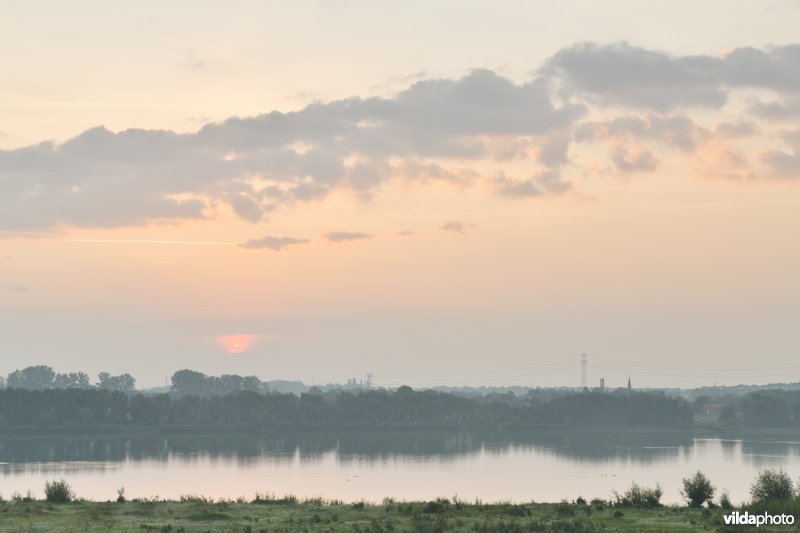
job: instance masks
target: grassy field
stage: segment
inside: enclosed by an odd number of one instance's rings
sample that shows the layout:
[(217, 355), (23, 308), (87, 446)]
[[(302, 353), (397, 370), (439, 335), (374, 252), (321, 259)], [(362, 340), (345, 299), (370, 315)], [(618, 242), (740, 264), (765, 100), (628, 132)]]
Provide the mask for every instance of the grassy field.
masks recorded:
[[(624, 508), (569, 503), (547, 504), (490, 504), (454, 502), (444, 498), (428, 502), (386, 502), (379, 504), (308, 501), (299, 503), (292, 499), (269, 499), (252, 502), (213, 502), (198, 498), (187, 498), (183, 501), (77, 502), (54, 504), (43, 501), (7, 501), (0, 504), (0, 531), (23, 532), (27, 531), (182, 532), (434, 532), (440, 531), (513, 533), (518, 531), (577, 532), (612, 531), (725, 531), (721, 510), (688, 509), (684, 507)], [(762, 526), (758, 531), (770, 531)], [(774, 529), (786, 531), (791, 528)]]

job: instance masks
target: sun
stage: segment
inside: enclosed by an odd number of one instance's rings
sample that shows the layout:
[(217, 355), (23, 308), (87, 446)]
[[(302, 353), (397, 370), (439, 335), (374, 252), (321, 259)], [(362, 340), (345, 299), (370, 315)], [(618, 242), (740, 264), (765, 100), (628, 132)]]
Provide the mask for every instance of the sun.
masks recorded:
[(248, 350), (258, 338), (258, 335), (244, 334), (234, 334), (232, 335), (219, 336), (215, 339), (221, 347), (228, 353), (233, 354), (241, 354)]

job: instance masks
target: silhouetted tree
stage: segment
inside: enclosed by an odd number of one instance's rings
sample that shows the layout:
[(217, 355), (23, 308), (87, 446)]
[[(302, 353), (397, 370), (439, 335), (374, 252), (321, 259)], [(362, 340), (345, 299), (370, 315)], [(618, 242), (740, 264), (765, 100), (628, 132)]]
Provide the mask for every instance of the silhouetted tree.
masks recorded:
[(8, 388), (15, 388), (39, 390), (51, 388), (55, 377), (55, 373), (51, 367), (43, 365), (27, 367), (21, 370), (16, 370), (8, 375), (7, 384)]
[(191, 395), (200, 396), (204, 395), (208, 392), (206, 375), (200, 372), (185, 369), (175, 372), (171, 378), (171, 390), (177, 397)]
[(682, 480), (683, 489), (680, 492), (690, 507), (699, 508), (705, 503), (712, 504), (713, 496), (715, 492), (715, 488), (707, 477), (702, 472), (698, 470), (693, 476)]
[(787, 426), (790, 422), (790, 414), (787, 402), (782, 398), (777, 395), (760, 392), (755, 392), (745, 396), (740, 405), (742, 421), (745, 425), (756, 426), (778, 427)]
[(760, 471), (750, 490), (751, 496), (754, 502), (758, 502), (768, 500), (783, 500), (791, 498), (794, 494), (794, 488), (790, 477), (786, 472), (767, 469)]
[(107, 372), (102, 372), (98, 374), (98, 388), (127, 393), (132, 393), (135, 389), (135, 379), (131, 375), (127, 373), (116, 376), (113, 376)]
[(87, 389), (91, 387), (89, 376), (84, 372), (72, 372), (68, 373), (60, 373), (56, 374), (52, 384), (52, 388), (65, 389)]

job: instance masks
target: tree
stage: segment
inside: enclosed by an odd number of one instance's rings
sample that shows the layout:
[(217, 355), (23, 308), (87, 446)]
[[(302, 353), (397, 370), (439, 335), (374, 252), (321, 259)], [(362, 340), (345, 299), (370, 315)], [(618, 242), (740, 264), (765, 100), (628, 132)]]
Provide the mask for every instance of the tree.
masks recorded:
[(59, 373), (55, 375), (52, 387), (58, 389), (69, 389), (73, 388), (80, 389), (86, 389), (90, 388), (90, 383), (89, 376), (84, 372), (71, 372), (69, 373)]
[(257, 392), (262, 388), (262, 383), (260, 379), (256, 376), (251, 375), (243, 378), (242, 385), (242, 390), (247, 391), (253, 392)]
[(51, 367), (43, 365), (27, 367), (21, 370), (17, 370), (9, 374), (7, 380), (7, 384), (8, 388), (16, 388), (40, 390), (52, 388), (55, 373)]
[(702, 395), (694, 399), (694, 408), (698, 411), (702, 410), (704, 406), (713, 402), (713, 400), (710, 396), (706, 395)]
[(792, 498), (794, 491), (793, 484), (789, 475), (785, 472), (781, 470), (777, 471), (775, 470), (765, 469), (760, 471), (754, 482), (751, 486), (750, 493), (754, 502), (759, 502), (767, 500), (782, 500)]
[(135, 389), (135, 379), (131, 375), (127, 373), (116, 376), (112, 376), (107, 372), (102, 372), (98, 374), (98, 388), (127, 393), (132, 393)]
[(729, 404), (725, 404), (722, 408), (718, 419), (721, 424), (728, 425), (736, 425), (740, 423), (739, 418), (733, 406)]
[(783, 398), (770, 394), (762, 392), (755, 392), (747, 395), (741, 402), (742, 419), (745, 424), (754, 426), (781, 427), (789, 425), (790, 421), (790, 413), (788, 404)]
[(698, 470), (693, 476), (682, 480), (683, 488), (680, 492), (690, 507), (697, 508), (702, 507), (703, 503), (707, 503), (711, 505), (715, 489), (708, 478), (702, 472)]
[(60, 481), (47, 481), (45, 484), (45, 490), (46, 500), (51, 503), (68, 503), (75, 499), (75, 494), (68, 483), (62, 478)]
[(178, 396), (188, 396), (186, 395), (202, 396), (208, 393), (208, 386), (206, 374), (186, 369), (182, 369), (174, 373), (171, 379), (172, 382), (171, 391)]

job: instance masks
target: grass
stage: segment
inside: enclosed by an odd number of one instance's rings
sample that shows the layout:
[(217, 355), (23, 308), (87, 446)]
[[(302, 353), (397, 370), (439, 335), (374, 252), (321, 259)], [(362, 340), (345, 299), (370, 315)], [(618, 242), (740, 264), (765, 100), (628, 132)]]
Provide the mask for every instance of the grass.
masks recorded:
[[(80, 500), (57, 505), (44, 501), (7, 501), (0, 504), (0, 531), (22, 531), (185, 532), (357, 532), (368, 533), (391, 532), (469, 532), (496, 533), (538, 531), (590, 532), (603, 531), (724, 531), (721, 509), (692, 509), (685, 507), (659, 507), (653, 508), (615, 507), (596, 500), (590, 504), (569, 502), (516, 504), (508, 503), (483, 504), (479, 502), (469, 503), (457, 499), (439, 498), (426, 502), (397, 502), (388, 498), (382, 503), (326, 501), (319, 498), (303, 501), (291, 496), (276, 498), (262, 496), (254, 501), (216, 501), (200, 496), (183, 497), (182, 501), (144, 500), (121, 502), (89, 502)], [(770, 531), (762, 526), (758, 531)]]

